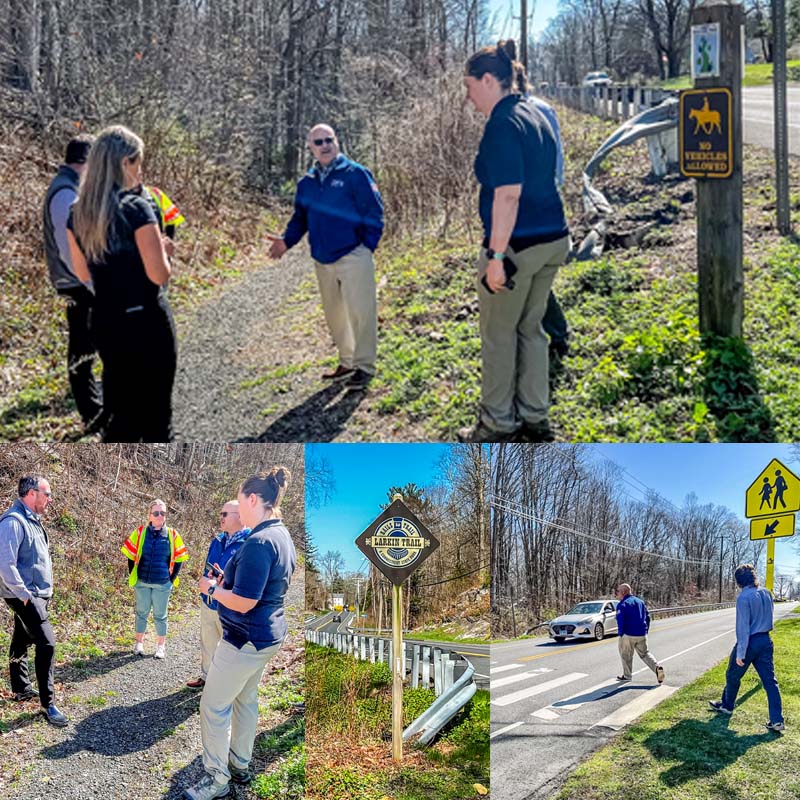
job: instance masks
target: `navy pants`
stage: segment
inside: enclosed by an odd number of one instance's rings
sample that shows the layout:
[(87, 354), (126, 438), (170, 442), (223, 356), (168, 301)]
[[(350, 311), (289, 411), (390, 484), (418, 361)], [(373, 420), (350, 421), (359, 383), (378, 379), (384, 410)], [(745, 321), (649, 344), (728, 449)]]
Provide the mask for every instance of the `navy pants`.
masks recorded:
[(10, 680), (12, 693), (22, 693), (31, 688), (28, 666), (28, 650), (31, 645), (35, 645), (35, 670), (41, 706), (46, 708), (54, 702), (54, 686), (53, 673), (55, 650), (55, 636), (48, 614), (48, 600), (41, 598), (32, 598), (26, 604), (16, 598), (5, 599), (14, 613), (14, 628), (9, 650), (10, 662)]
[(726, 685), (722, 695), (722, 704), (724, 708), (733, 711), (741, 680), (751, 663), (756, 671), (767, 694), (770, 722), (774, 723), (783, 722), (782, 701), (777, 681), (774, 672), (773, 644), (768, 632), (754, 634), (750, 638), (744, 659), (744, 666), (739, 667), (736, 663), (736, 646), (732, 649), (726, 674)]
[(566, 344), (569, 337), (569, 329), (568, 324), (561, 307), (553, 291), (551, 290), (548, 297), (545, 314), (542, 320), (542, 326), (545, 332), (551, 340), (551, 344)]

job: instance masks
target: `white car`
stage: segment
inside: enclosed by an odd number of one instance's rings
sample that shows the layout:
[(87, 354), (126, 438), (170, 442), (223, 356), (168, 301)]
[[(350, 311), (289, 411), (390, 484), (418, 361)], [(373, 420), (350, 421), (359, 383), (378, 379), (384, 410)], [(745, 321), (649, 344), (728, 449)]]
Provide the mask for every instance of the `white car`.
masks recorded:
[(609, 86), (613, 83), (607, 72), (603, 71), (594, 71), (587, 73), (582, 82), (582, 86)]
[(591, 639), (602, 640), (606, 634), (617, 632), (616, 612), (617, 600), (593, 600), (580, 603), (565, 614), (554, 619), (548, 623), (549, 636), (559, 642), (563, 642), (568, 638)]

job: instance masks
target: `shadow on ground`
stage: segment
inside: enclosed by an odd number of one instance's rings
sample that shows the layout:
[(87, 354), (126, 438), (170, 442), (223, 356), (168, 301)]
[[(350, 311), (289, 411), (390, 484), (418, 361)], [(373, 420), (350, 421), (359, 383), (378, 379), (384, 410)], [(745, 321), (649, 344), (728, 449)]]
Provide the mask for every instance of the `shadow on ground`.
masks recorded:
[(127, 706), (111, 707), (90, 715), (68, 730), (74, 734), (64, 741), (42, 750), (42, 756), (48, 759), (67, 758), (84, 750), (107, 756), (122, 756), (147, 750), (163, 738), (172, 735), (175, 728), (199, 711), (200, 697), (197, 693), (180, 690), (168, 696)]
[(244, 438), (237, 441), (246, 443), (259, 442), (329, 442), (345, 429), (347, 422), (366, 395), (365, 391), (349, 391), (340, 383), (330, 385), (312, 395), (302, 403), (279, 417), (257, 437)]
[(715, 417), (718, 439), (724, 442), (775, 442), (774, 422), (761, 394), (755, 372), (753, 355), (743, 339), (707, 335), (703, 339), (704, 360), (703, 369), (704, 375), (703, 396), (710, 413)]
[(108, 673), (126, 665), (140, 657), (133, 654), (131, 650), (113, 652), (99, 658), (76, 659), (55, 669), (55, 678), (56, 682), (68, 683), (73, 685), (96, 676)]
[[(751, 748), (774, 740), (778, 735), (768, 731), (757, 734), (740, 735), (730, 728), (732, 717), (709, 711), (713, 716), (707, 721), (692, 719), (683, 720), (673, 727), (656, 731), (643, 742), (657, 760), (674, 763), (671, 767), (660, 774), (659, 781), (666, 786), (673, 788), (694, 780), (705, 778), (718, 773), (734, 763)], [(741, 698), (740, 703), (760, 687), (756, 687)]]

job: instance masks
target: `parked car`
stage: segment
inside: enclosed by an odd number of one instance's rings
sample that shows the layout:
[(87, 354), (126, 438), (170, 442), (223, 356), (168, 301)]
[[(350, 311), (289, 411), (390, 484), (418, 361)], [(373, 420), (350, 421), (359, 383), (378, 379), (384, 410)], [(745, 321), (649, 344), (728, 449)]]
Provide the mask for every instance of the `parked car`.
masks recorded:
[(613, 83), (607, 72), (603, 71), (595, 71), (587, 73), (582, 82), (582, 86), (593, 86), (591, 87), (600, 86), (609, 86)]
[(616, 613), (617, 601), (603, 600), (593, 600), (580, 603), (565, 614), (554, 619), (548, 623), (549, 636), (559, 642), (563, 642), (568, 638), (591, 639), (602, 640), (606, 634), (617, 632)]

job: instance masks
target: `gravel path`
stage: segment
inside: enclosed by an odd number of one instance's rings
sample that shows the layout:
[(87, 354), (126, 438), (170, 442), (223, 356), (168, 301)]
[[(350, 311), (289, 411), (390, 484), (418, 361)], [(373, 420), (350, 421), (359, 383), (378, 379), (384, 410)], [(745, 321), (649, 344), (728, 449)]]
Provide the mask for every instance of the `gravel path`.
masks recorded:
[[(58, 702), (60, 708), (71, 717), (71, 724), (62, 730), (51, 727), (39, 717), (3, 736), (15, 736), (14, 748), (18, 762), (19, 780), (7, 789), (0, 788), (0, 795), (18, 800), (68, 800), (177, 798), (203, 775), (199, 713), (200, 693), (185, 688), (185, 681), (199, 672), (199, 610), (195, 608), (182, 615), (171, 612), (166, 660), (154, 660), (155, 637), (151, 628), (145, 641), (145, 658), (135, 657), (128, 648), (90, 661), (88, 670), (81, 673), (69, 668), (56, 671)], [(290, 617), (290, 637), (268, 668), (263, 684), (268, 682), (271, 673), (297, 658), (297, 647), (302, 645), (303, 574), (297, 575), (287, 596), (287, 611)], [(253, 800), (257, 796), (249, 788), (232, 785), (232, 800)], [(275, 721), (262, 719), (260, 728), (271, 728)]]

